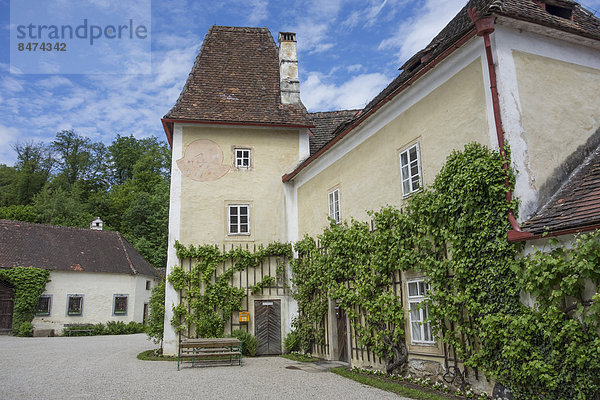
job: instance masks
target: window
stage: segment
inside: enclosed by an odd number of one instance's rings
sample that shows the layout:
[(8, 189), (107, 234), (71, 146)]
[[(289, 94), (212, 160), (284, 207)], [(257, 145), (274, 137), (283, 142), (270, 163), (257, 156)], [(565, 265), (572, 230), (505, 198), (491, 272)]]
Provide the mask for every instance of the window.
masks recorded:
[(250, 224), (249, 205), (245, 204), (246, 205), (228, 205), (228, 231), (229, 235), (250, 235)]
[(340, 193), (339, 188), (329, 192), (328, 198), (329, 200), (329, 218), (333, 219), (336, 223), (340, 223), (341, 219), (340, 210)]
[(82, 315), (83, 297), (83, 295), (75, 294), (69, 294), (68, 296), (67, 307), (67, 315), (72, 316)]
[(112, 297), (114, 298), (113, 303), (113, 315), (126, 315), (127, 311), (128, 295), (124, 294), (116, 294)]
[(38, 316), (46, 316), (50, 315), (51, 309), (51, 304), (52, 296), (50, 295), (41, 295), (37, 305), (36, 314)]
[(235, 167), (238, 168), (249, 168), (250, 166), (250, 150), (248, 149), (235, 149)]
[(152, 281), (148, 280), (146, 282), (146, 290), (151, 290), (151, 282)]
[(420, 189), (422, 185), (421, 182), (421, 178), (419, 150), (419, 146), (418, 143), (400, 153), (400, 161), (402, 185), (402, 190), (404, 197)]
[(427, 304), (423, 302), (427, 299), (427, 294), (430, 290), (430, 285), (421, 279), (421, 280), (407, 281), (409, 308), (409, 314), (411, 338), (413, 343), (424, 343), (429, 344), (434, 343), (434, 339), (430, 322), (426, 320), (429, 318)]

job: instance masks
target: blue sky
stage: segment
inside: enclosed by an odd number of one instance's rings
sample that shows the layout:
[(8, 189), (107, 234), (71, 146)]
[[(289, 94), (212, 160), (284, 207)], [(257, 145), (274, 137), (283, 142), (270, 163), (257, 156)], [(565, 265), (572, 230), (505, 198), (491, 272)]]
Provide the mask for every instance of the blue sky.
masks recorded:
[[(139, 138), (150, 136), (164, 137), (160, 119), (173, 105), (180, 92), (206, 33), (211, 25), (249, 26), (268, 27), (276, 39), (278, 31), (291, 31), (297, 34), (302, 101), (311, 112), (362, 107), (397, 75), (399, 66), (413, 54), (425, 46), (462, 7), (467, 0), (298, 0), (294, 1), (250, 0), (201, 1), (171, 0), (153, 1), (151, 11), (151, 36), (152, 74), (47, 75), (10, 73), (10, 0), (0, 0), (0, 145), (0, 163), (12, 165), (16, 158), (11, 147), (18, 141), (40, 140), (50, 142), (59, 130), (71, 129), (96, 141), (110, 142), (116, 134), (127, 135), (132, 134)], [(600, 0), (586, 0), (588, 8), (600, 8)], [(58, 2), (67, 8), (69, 2), (82, 0), (49, 0)], [(98, 3), (106, 0), (87, 0)]]

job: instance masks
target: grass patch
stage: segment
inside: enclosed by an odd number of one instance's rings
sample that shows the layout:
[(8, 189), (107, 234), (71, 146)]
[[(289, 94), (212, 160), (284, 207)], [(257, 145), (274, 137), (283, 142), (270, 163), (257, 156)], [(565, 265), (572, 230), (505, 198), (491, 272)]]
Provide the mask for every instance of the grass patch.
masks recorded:
[(400, 383), (390, 381), (385, 378), (369, 375), (365, 375), (351, 371), (344, 367), (337, 367), (330, 370), (332, 372), (339, 375), (353, 380), (362, 384), (374, 387), (390, 392), (414, 399), (423, 400), (440, 400), (457, 399), (457, 397), (446, 395), (427, 392), (406, 386)]
[(294, 353), (292, 354), (282, 354), (279, 356), (293, 361), (304, 362), (314, 362), (319, 361), (319, 359), (315, 357), (303, 355), (303, 354)]
[(145, 361), (177, 361), (179, 357), (173, 356), (166, 356), (158, 355), (156, 354), (156, 350), (147, 350), (142, 352), (137, 355), (137, 359)]

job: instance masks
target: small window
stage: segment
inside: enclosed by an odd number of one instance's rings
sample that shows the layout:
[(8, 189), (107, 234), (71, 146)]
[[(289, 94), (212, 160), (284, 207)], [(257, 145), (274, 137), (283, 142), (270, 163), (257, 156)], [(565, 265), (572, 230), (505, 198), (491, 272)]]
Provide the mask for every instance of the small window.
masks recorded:
[(407, 196), (412, 193), (420, 189), (422, 185), (421, 178), (420, 163), (419, 146), (418, 143), (400, 153), (400, 161), (403, 196)]
[(250, 166), (250, 150), (248, 149), (235, 149), (235, 167), (238, 168), (249, 168)]
[(128, 295), (120, 294), (115, 294), (114, 296), (113, 307), (113, 315), (126, 315), (127, 311)]
[(430, 290), (430, 285), (421, 279), (407, 282), (409, 308), (409, 316), (411, 337), (412, 343), (419, 344), (431, 344), (435, 343), (432, 331), (431, 324), (428, 320), (429, 316), (428, 311), (428, 307), (425, 301)]
[(340, 223), (341, 219), (340, 208), (340, 192), (338, 188), (328, 193), (329, 205), (329, 218), (333, 219), (336, 223)]
[(228, 205), (228, 231), (229, 235), (250, 235), (250, 224), (249, 205)]
[(151, 290), (151, 282), (152, 281), (148, 280), (146, 282), (146, 290)]
[(37, 305), (36, 314), (38, 316), (46, 316), (50, 315), (51, 309), (51, 303), (52, 297), (49, 295), (41, 295)]
[(561, 18), (571, 20), (572, 18), (572, 9), (563, 7), (546, 4), (545, 6), (545, 10), (550, 14)]
[(68, 296), (67, 309), (67, 315), (71, 316), (75, 316), (82, 315), (83, 297), (83, 295), (75, 294), (69, 294)]

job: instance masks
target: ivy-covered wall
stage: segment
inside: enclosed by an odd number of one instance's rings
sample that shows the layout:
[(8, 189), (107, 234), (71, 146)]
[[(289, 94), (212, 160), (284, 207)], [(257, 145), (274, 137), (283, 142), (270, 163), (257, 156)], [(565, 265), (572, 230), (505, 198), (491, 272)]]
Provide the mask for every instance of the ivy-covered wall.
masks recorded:
[(21, 325), (24, 323), (29, 323), (33, 320), (40, 296), (44, 291), (49, 278), (49, 270), (27, 267), (15, 267), (8, 269), (0, 269), (0, 279), (10, 285), (14, 288), (14, 295), (13, 320), (12, 325), (13, 333), (18, 334), (21, 332)]
[[(372, 233), (366, 224), (355, 221), (339, 225), (333, 224), (318, 237), (322, 250), (316, 248), (315, 239), (307, 237), (295, 245), (300, 257), (293, 264), (295, 295), (299, 305), (299, 315), (293, 323), (305, 349), (323, 340), (322, 320), (327, 313), (327, 297), (335, 298), (349, 310), (358, 308), (364, 318), (350, 317), (362, 345), (372, 347), (385, 362), (388, 374), (407, 360), (402, 302), (390, 292), (390, 274), (396, 271), (419, 271), (425, 275), (431, 287), (428, 300), (429, 318), (439, 338), (454, 350), (467, 368), (474, 368), (513, 390), (514, 398), (579, 399), (595, 398), (600, 392), (600, 351), (598, 289), (600, 278), (600, 234), (582, 235), (572, 250), (558, 249), (550, 253), (540, 252), (524, 258), (519, 257), (521, 247), (508, 242), (506, 233), (510, 228), (507, 216), (509, 209), (516, 213), (517, 202), (507, 203), (505, 181), (514, 182), (514, 176), (503, 167), (504, 159), (499, 153), (475, 143), (452, 153), (431, 186), (411, 197), (403, 211), (388, 207), (372, 214), (375, 229)], [(535, 309), (520, 303), (520, 292), (529, 292), (537, 299)], [(585, 286), (593, 286), (594, 298), (585, 298)]]

